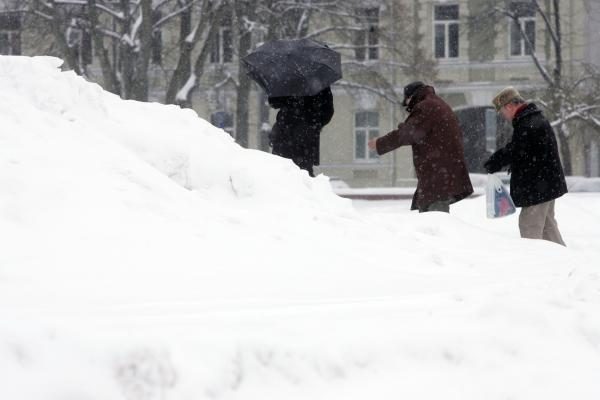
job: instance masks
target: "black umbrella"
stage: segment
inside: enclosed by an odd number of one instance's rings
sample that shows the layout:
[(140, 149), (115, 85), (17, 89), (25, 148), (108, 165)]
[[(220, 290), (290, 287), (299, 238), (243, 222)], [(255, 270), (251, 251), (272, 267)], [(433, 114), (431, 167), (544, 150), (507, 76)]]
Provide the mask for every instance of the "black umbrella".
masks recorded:
[(270, 97), (291, 96), (310, 96), (315, 95), (342, 77), (341, 66), (341, 55), (323, 44), (310, 39), (300, 39), (298, 40), (278, 40), (266, 43), (261, 46), (242, 60), (247, 70), (248, 75), (262, 87)]

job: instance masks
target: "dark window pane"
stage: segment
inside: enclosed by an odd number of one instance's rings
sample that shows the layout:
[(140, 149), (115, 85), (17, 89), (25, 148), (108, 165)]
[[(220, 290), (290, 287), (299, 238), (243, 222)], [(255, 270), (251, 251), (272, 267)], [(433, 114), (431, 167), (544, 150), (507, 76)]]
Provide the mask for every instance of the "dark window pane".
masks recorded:
[(12, 55), (21, 55), (21, 32), (17, 31), (12, 34), (12, 41), (11, 45), (12, 49), (11, 48)]
[(373, 22), (378, 23), (379, 19), (379, 10), (378, 6), (373, 8), (357, 8), (355, 11), (358, 20), (364, 22)]
[(368, 115), (367, 119), (367, 123), (369, 127), (378, 127), (379, 123), (379, 114), (376, 112), (368, 112), (367, 115)]
[(459, 20), (459, 5), (440, 5), (435, 7), (434, 13), (435, 17), (435, 20)]
[(534, 4), (530, 1), (513, 1), (510, 5), (510, 10), (512, 13), (516, 13), (517, 17), (521, 18), (524, 17), (531, 17), (535, 16), (536, 9)]
[(378, 30), (377, 26), (373, 25), (370, 29), (368, 35), (368, 43), (369, 47), (368, 52), (368, 58), (371, 60), (375, 60), (379, 58), (379, 48), (378, 50), (379, 40)]
[(459, 24), (450, 24), (448, 28), (449, 44), (448, 42), (449, 52), (449, 57), (458, 57), (459, 53)]
[(380, 50), (376, 47), (369, 47), (369, 59), (372, 60), (376, 60), (379, 58), (378, 55), (379, 52), (377, 51)]
[(367, 125), (367, 113), (363, 112), (360, 112), (355, 114), (355, 126), (358, 127), (366, 127)]
[(16, 13), (8, 13), (0, 15), (0, 28), (4, 30), (9, 30), (16, 31), (21, 30), (21, 20), (20, 16)]
[(82, 62), (86, 65), (92, 64), (92, 40), (91, 35), (88, 31), (83, 31), (82, 37), (82, 41), (81, 45), (82, 49)]
[(368, 8), (370, 9), (365, 9), (365, 15), (369, 21), (378, 21), (379, 19), (379, 8)]
[(354, 45), (358, 47), (355, 48), (355, 56), (357, 60), (361, 61), (365, 60), (365, 53), (366, 49), (365, 47), (366, 35), (366, 31), (356, 31), (354, 35), (355, 40)]
[(525, 21), (525, 33), (531, 44), (531, 48), (526, 45), (525, 50), (525, 54), (529, 54), (528, 55), (532, 54), (532, 50), (535, 50), (535, 21)]
[(435, 58), (445, 58), (445, 26), (440, 24), (435, 24)]
[(521, 35), (517, 24), (515, 21), (511, 21), (510, 26), (510, 49), (511, 55), (515, 56), (522, 55), (521, 46)]
[(233, 60), (233, 43), (232, 34), (231, 30), (227, 29), (222, 31), (223, 53), (223, 62), (232, 62)]
[(369, 28), (368, 39), (368, 43), (370, 46), (374, 46), (379, 44), (379, 41), (378, 28), (374, 25)]
[(214, 38), (213, 42), (211, 46), (211, 50), (210, 59), (211, 63), (216, 63), (220, 62), (220, 35), (216, 34)]
[(356, 133), (355, 158), (358, 159), (364, 159), (366, 155), (366, 132), (362, 130), (357, 130)]
[(379, 58), (379, 50), (377, 40), (378, 42), (377, 38), (376, 38), (372, 40), (376, 43), (369, 43), (369, 46), (368, 51), (369, 49), (368, 55), (370, 60), (375, 60)]
[[(376, 129), (374, 130), (369, 130), (369, 140), (376, 139), (379, 135), (379, 131)], [(378, 158), (378, 155), (376, 150), (373, 150), (369, 149), (369, 157), (370, 159), (374, 159)], [(376, 115), (377, 115), (377, 113), (373, 113)]]
[(8, 33), (4, 32), (0, 32), (0, 55), (9, 55), (10, 48), (9, 45), (9, 37)]

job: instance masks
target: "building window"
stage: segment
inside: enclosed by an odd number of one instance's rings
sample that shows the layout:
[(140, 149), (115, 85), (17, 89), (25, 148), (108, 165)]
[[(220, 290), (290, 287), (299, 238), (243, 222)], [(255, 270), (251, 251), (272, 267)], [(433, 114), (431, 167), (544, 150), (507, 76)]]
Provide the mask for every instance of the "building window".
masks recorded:
[(355, 115), (355, 159), (363, 161), (379, 159), (375, 150), (369, 150), (367, 143), (370, 140), (379, 137), (379, 114), (376, 112), (357, 112)]
[(228, 133), (233, 137), (234, 135), (234, 122), (233, 113), (222, 111), (212, 113), (210, 118), (211, 124), (217, 127), (222, 129)]
[(19, 15), (14, 13), (8, 13), (0, 15), (0, 55), (21, 55), (21, 19)]
[(212, 46), (210, 55), (210, 59), (211, 63), (229, 63), (233, 61), (233, 42), (232, 31), (231, 26), (221, 26), (215, 36)]
[(67, 28), (66, 35), (67, 43), (70, 48), (74, 49), (75, 55), (80, 65), (88, 65), (92, 63), (92, 41), (91, 34), (86, 30), (80, 28), (76, 19), (72, 19), (70, 26)]
[[(510, 25), (510, 52), (511, 56), (522, 56), (531, 55), (533, 50), (535, 49), (535, 5), (530, 2), (512, 2), (510, 6), (510, 11), (518, 18), (518, 22), (511, 18), (509, 23)], [(526, 37), (531, 44), (531, 47), (527, 45)]]
[(459, 5), (436, 5), (434, 8), (434, 50), (435, 58), (441, 59), (446, 58), (457, 58), (459, 55)]
[(360, 61), (371, 60), (375, 60), (379, 59), (379, 8), (362, 8), (356, 10), (358, 21), (365, 29), (356, 31), (354, 36), (355, 54), (356, 59)]

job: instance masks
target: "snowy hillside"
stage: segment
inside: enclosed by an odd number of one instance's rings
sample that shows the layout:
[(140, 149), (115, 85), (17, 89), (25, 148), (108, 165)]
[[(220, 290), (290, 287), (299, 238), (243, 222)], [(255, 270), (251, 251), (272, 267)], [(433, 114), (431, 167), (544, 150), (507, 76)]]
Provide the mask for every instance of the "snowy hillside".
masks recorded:
[(350, 202), (333, 195), (326, 177), (310, 178), (288, 161), (261, 152), (239, 148), (229, 136), (189, 111), (170, 106), (123, 101), (69, 72), (60, 72), (57, 58), (0, 57), (0, 373), (0, 399), (34, 400), (273, 399), (599, 399), (600, 387), (600, 197), (596, 194), (568, 195), (556, 210), (568, 248), (518, 238), (515, 216), (499, 221), (486, 221), (483, 198), (464, 200), (448, 214), (419, 215), (402, 210)]

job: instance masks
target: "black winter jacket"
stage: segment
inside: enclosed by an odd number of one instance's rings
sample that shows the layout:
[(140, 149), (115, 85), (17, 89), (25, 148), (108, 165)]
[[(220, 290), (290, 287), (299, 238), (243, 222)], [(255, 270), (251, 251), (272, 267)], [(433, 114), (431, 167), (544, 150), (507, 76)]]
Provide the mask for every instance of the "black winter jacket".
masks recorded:
[(513, 128), (513, 135), (510, 142), (504, 147), (496, 151), (484, 165), (489, 173), (496, 172), (508, 165), (511, 172), (510, 190), (515, 206), (524, 207), (536, 205), (558, 198), (567, 192), (567, 187), (559, 155), (558, 148), (554, 132), (550, 124), (535, 104), (530, 103), (514, 117), (512, 122)]
[(329, 87), (314, 96), (300, 97), (269, 97), (269, 104), (274, 108), (279, 110), (270, 136), (271, 144), (273, 148), (272, 153), (292, 160), (301, 168), (312, 171), (312, 166), (319, 165), (320, 154), (319, 150), (321, 129), (331, 120), (334, 112), (332, 92)]

